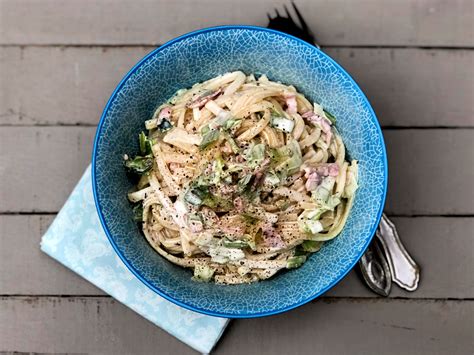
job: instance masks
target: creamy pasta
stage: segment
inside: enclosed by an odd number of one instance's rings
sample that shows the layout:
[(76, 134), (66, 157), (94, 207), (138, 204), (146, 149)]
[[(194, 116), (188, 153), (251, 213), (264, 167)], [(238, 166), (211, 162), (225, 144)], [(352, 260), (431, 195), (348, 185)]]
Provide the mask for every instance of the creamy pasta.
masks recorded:
[(248, 283), (269, 278), (281, 270), (299, 267), (305, 262), (309, 254), (318, 251), (323, 243), (336, 237), (342, 230), (350, 212), (357, 186), (358, 167), (356, 161), (345, 161), (345, 146), (334, 125), (334, 117), (317, 104), (312, 104), (292, 86), (270, 81), (264, 74), (258, 78), (238, 71), (222, 75), (187, 89), (179, 90), (169, 101), (158, 108), (152, 118), (144, 122), (148, 133), (140, 133), (140, 154), (132, 158), (125, 155), (124, 162), (129, 171), (139, 175), (136, 190), (127, 194), (147, 240), (157, 252), (172, 263), (195, 270), (193, 280), (230, 284)]

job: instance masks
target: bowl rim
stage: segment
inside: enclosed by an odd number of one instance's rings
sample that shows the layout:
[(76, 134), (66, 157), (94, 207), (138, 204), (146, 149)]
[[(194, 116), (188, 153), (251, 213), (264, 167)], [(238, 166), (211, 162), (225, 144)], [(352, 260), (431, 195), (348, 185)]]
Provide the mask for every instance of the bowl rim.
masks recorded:
[[(388, 162), (384, 137), (377, 117), (368, 99), (358, 84), (344, 68), (327, 54), (315, 46), (296, 37), (283, 32), (262, 27), (247, 25), (224, 25), (204, 28), (189, 32), (179, 36), (154, 49), (137, 62), (124, 76), (112, 93), (101, 115), (97, 128), (93, 144), (91, 173), (92, 177), (92, 186), (95, 205), (103, 229), (115, 252), (130, 271), (149, 288), (162, 297), (171, 302), (186, 309), (210, 316), (232, 318), (257, 318), (279, 314), (299, 307), (321, 296), (340, 282), (354, 267), (365, 252), (374, 236), (382, 215), (386, 200), (388, 181)], [(173, 44), (190, 37), (208, 32), (239, 29), (272, 33), (291, 39), (318, 52), (346, 75), (360, 94), (370, 113), (375, 119), (376, 130), (381, 140), (384, 171), (384, 182), (382, 198), (375, 222), (371, 227), (371, 238), (368, 238), (359, 255), (352, 261), (350, 266), (344, 271), (327, 286), (323, 289), (307, 298), (292, 305), (266, 312), (246, 313), (231, 313), (212, 311), (187, 304), (170, 296), (147, 281), (128, 261), (121, 252), (112, 237), (102, 212), (97, 190), (96, 167), (96, 158), (100, 136), (105, 119), (110, 107), (116, 96), (128, 79), (132, 75), (151, 57)]]

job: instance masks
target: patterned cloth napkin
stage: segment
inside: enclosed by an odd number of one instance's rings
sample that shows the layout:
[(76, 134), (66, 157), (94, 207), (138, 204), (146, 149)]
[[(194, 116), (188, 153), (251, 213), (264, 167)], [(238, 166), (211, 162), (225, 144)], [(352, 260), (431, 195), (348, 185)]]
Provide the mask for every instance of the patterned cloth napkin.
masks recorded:
[(93, 198), (91, 178), (91, 170), (90, 165), (48, 230), (42, 238), (40, 249), (139, 314), (198, 351), (206, 354), (210, 352), (220, 337), (228, 323), (228, 319), (207, 316), (184, 309), (164, 299), (152, 291), (131, 273), (115, 253), (103, 230), (99, 220)]

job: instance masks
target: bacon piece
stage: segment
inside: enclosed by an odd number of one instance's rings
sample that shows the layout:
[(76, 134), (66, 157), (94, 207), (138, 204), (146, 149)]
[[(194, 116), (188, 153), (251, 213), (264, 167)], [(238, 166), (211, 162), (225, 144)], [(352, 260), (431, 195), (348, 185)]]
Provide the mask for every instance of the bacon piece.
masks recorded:
[(199, 108), (203, 106), (208, 102), (218, 96), (222, 91), (223, 90), (219, 89), (218, 90), (208, 93), (202, 94), (200, 95), (190, 102), (187, 105), (188, 108)]

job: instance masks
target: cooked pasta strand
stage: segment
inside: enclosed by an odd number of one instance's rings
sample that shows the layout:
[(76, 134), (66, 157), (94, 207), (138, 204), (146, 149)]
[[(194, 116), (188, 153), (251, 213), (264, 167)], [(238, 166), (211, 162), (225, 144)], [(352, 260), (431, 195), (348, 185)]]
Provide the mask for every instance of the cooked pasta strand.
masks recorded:
[(149, 135), (140, 135), (141, 156), (124, 161), (128, 169), (141, 175), (136, 191), (128, 193), (128, 200), (141, 208), (142, 228), (147, 241), (162, 257), (177, 265), (193, 269), (195, 279), (223, 284), (239, 284), (268, 279), (283, 269), (301, 266), (309, 253), (305, 240), (319, 241), (311, 244), (311, 252), (318, 251), (323, 242), (333, 238), (340, 234), (348, 218), (355, 196), (358, 172), (356, 160), (350, 163), (345, 160), (345, 146), (337, 130), (329, 124), (321, 107), (312, 104), (292, 86), (270, 81), (264, 74), (260, 78), (238, 71), (222, 75), (179, 92), (167, 103), (159, 107), (147, 124)]

